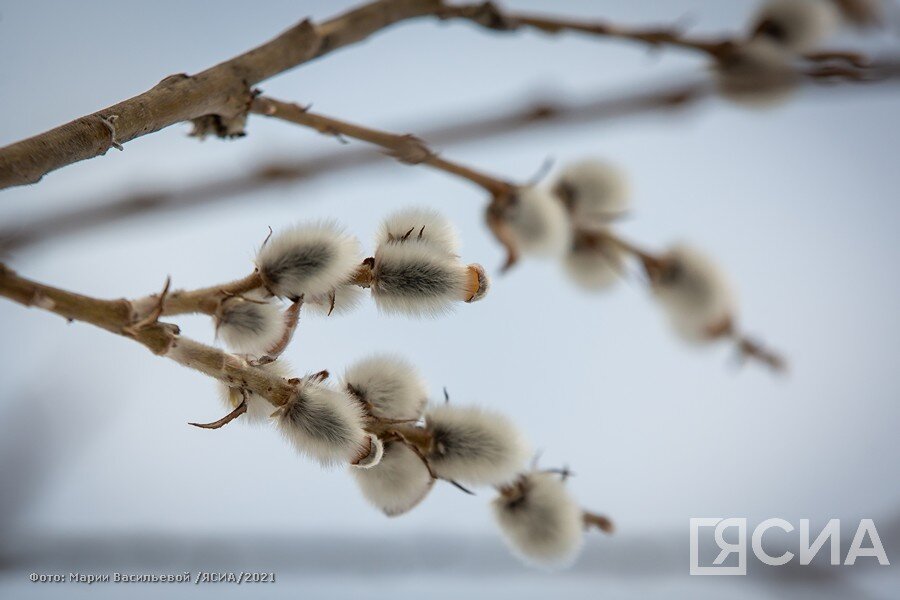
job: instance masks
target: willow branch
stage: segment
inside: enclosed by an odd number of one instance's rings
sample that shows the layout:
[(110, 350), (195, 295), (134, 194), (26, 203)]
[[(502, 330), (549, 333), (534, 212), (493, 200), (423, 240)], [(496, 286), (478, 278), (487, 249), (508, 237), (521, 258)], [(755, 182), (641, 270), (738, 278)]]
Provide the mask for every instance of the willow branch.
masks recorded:
[[(182, 189), (159, 189), (127, 195), (92, 205), (90, 201), (72, 201), (70, 209), (60, 211), (27, 224), (8, 225), (0, 229), (0, 253), (21, 249), (48, 239), (75, 233), (156, 213), (213, 205), (259, 190), (294, 184), (326, 174), (338, 173), (367, 166), (383, 159), (382, 153), (362, 147), (324, 153), (314, 157), (290, 162), (273, 159), (248, 173), (194, 184)], [(482, 139), (540, 126), (562, 126), (671, 110), (698, 103), (711, 95), (711, 87), (699, 81), (661, 85), (646, 91), (617, 94), (581, 102), (569, 102), (557, 100), (560, 94), (547, 94), (552, 100), (539, 100), (517, 109), (496, 112), (480, 119), (434, 119), (447, 125), (426, 128), (422, 134), (425, 139), (442, 146)]]
[[(746, 40), (738, 35), (714, 38), (702, 38), (687, 35), (680, 26), (672, 25), (645, 28), (639, 27), (628, 27), (601, 20), (589, 20), (515, 12), (502, 9), (491, 1), (482, 3), (447, 7), (438, 12), (441, 19), (461, 19), (495, 31), (512, 32), (527, 28), (553, 35), (570, 32), (585, 34), (595, 37), (633, 41), (652, 48), (669, 47), (683, 49), (704, 55), (714, 60), (726, 58)], [(806, 54), (801, 57), (813, 63), (834, 60), (847, 63), (854, 67), (863, 68), (870, 65), (865, 56), (851, 51), (826, 51)]]
[(442, 158), (429, 148), (423, 140), (411, 134), (399, 135), (362, 126), (311, 112), (305, 107), (267, 97), (256, 97), (251, 104), (250, 112), (279, 119), (313, 129), (323, 134), (340, 137), (349, 137), (376, 145), (386, 150), (389, 155), (401, 162), (413, 165), (422, 164), (467, 180), (482, 188), (494, 197), (509, 194), (514, 187), (511, 183), (459, 163)]
[(155, 354), (168, 358), (184, 366), (198, 371), (232, 386), (237, 386), (262, 396), (276, 406), (284, 404), (294, 392), (294, 386), (287, 381), (249, 364), (242, 358), (182, 336), (175, 325), (158, 321), (144, 322), (136, 315), (132, 303), (127, 299), (109, 300), (97, 299), (39, 283), (20, 276), (0, 262), (0, 295), (27, 307), (35, 307), (61, 316), (70, 321), (85, 322), (120, 336), (131, 339), (146, 347)]
[(262, 280), (255, 271), (246, 277), (227, 283), (194, 290), (177, 290), (161, 295), (152, 295), (132, 301), (135, 312), (139, 315), (146, 314), (152, 306), (158, 304), (160, 308), (160, 315), (167, 316), (192, 313), (215, 314), (222, 300), (234, 296), (242, 295), (262, 287)]
[(141, 136), (158, 131), (176, 123), (213, 115), (226, 134), (240, 135), (251, 97), (251, 87), (280, 73), (362, 39), (377, 31), (400, 21), (435, 13), (441, 7), (441, 0), (377, 0), (318, 25), (305, 20), (258, 47), (195, 75), (178, 74), (167, 77), (144, 93), (46, 132), (0, 149), (0, 189), (37, 182), (47, 173), (72, 163), (105, 154), (112, 147), (118, 147)]
[[(0, 229), (0, 254), (24, 248), (45, 240), (151, 214), (212, 205), (259, 190), (293, 184), (327, 174), (342, 172), (371, 165), (382, 159), (382, 154), (364, 148), (329, 152), (299, 161), (272, 160), (245, 174), (203, 182), (177, 190), (159, 189), (134, 193), (93, 205), (88, 200), (69, 202), (72, 207), (27, 223), (6, 225)], [(449, 125), (426, 128), (421, 137), (441, 146), (468, 142), (541, 126), (561, 126), (602, 121), (658, 112), (663, 113), (699, 104), (715, 94), (712, 86), (702, 80), (656, 86), (650, 90), (611, 95), (586, 101), (570, 102), (555, 100), (537, 101), (518, 109), (503, 111), (475, 120), (445, 119)], [(896, 62), (882, 62), (869, 67), (866, 78), (860, 79), (858, 70), (852, 71), (851, 78), (843, 77), (839, 82), (848, 84), (894, 82), (900, 77), (900, 70)], [(833, 82), (827, 75), (839, 75), (848, 71), (838, 65), (825, 65), (826, 70), (816, 69), (805, 82), (815, 91), (834, 93), (835, 86), (812, 85)], [(555, 99), (560, 94), (547, 94)]]
[(707, 40), (686, 36), (680, 28), (673, 26), (646, 28), (630, 28), (606, 21), (588, 20), (514, 12), (502, 9), (492, 2), (446, 7), (440, 11), (439, 17), (443, 19), (463, 19), (492, 30), (510, 32), (526, 27), (550, 34), (569, 32), (581, 33), (599, 37), (629, 40), (653, 47), (668, 46), (676, 47), (698, 52), (717, 58), (727, 52), (735, 43), (729, 39), (711, 39)]
[[(754, 360), (777, 372), (783, 372), (787, 370), (787, 362), (782, 355), (751, 339), (738, 329), (733, 319), (730, 317), (720, 323), (709, 328), (706, 333), (710, 339), (732, 339), (742, 360)], [(665, 258), (643, 248), (608, 229), (601, 231), (581, 231), (576, 233), (582, 243), (610, 243), (639, 261), (646, 275), (649, 282), (655, 281), (666, 267), (666, 262)]]
[[(676, 28), (631, 29), (605, 22), (587, 22), (571, 19), (503, 12), (490, 2), (475, 5), (445, 6), (442, 0), (377, 0), (318, 25), (305, 20), (265, 44), (195, 75), (177, 74), (168, 77), (144, 93), (51, 130), (0, 149), (0, 189), (37, 182), (48, 172), (76, 162), (105, 154), (111, 148), (122, 149), (124, 143), (182, 121), (193, 121), (200, 136), (211, 130), (221, 136), (242, 136), (253, 86), (271, 77), (342, 47), (356, 42), (381, 29), (403, 20), (425, 16), (435, 16), (445, 19), (464, 19), (494, 30), (511, 31), (528, 27), (551, 33), (573, 31), (606, 37), (632, 40), (655, 46), (666, 45), (698, 51), (717, 59), (727, 56), (738, 42), (730, 39), (704, 40), (687, 37)], [(858, 75), (846, 68), (843, 73), (828, 68), (824, 73), (813, 71), (809, 75), (827, 78)], [(830, 59), (842, 55), (853, 57), (852, 53), (831, 52)]]

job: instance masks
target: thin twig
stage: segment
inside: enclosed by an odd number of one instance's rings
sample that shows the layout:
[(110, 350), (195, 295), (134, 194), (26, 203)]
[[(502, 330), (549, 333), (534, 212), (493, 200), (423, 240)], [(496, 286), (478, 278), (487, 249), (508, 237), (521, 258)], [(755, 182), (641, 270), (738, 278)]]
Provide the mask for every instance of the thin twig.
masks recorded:
[[(0, 229), (0, 253), (17, 250), (42, 241), (156, 213), (194, 208), (220, 203), (236, 197), (271, 187), (290, 185), (327, 174), (360, 168), (383, 160), (383, 154), (363, 146), (352, 149), (342, 149), (297, 161), (271, 159), (246, 174), (206, 181), (179, 189), (159, 189), (130, 194), (98, 203), (86, 199), (69, 202), (71, 208), (58, 211), (27, 224), (8, 225)], [(559, 100), (561, 94), (547, 94), (548, 100), (538, 100), (513, 110), (489, 111), (472, 111), (489, 115), (478, 119), (434, 119), (448, 124), (425, 128), (423, 137), (442, 146), (473, 141), (542, 125), (570, 125), (673, 109), (696, 103), (710, 96), (711, 88), (703, 83), (668, 83), (646, 91), (609, 95), (588, 101), (568, 102)]]
[(226, 415), (216, 421), (204, 424), (192, 422), (188, 424), (196, 427), (206, 429), (218, 429), (229, 423), (248, 411), (246, 396), (237, 407)]
[(507, 194), (514, 187), (511, 183), (458, 163), (440, 157), (421, 139), (413, 135), (395, 134), (355, 124), (312, 112), (297, 104), (260, 96), (254, 99), (249, 110), (253, 113), (279, 119), (313, 129), (325, 135), (338, 135), (356, 139), (376, 145), (387, 150), (389, 155), (401, 162), (408, 164), (423, 164), (467, 180), (484, 189), (493, 196)]
[(554, 34), (569, 32), (588, 34), (594, 36), (629, 40), (653, 47), (670, 46), (691, 50), (716, 58), (727, 52), (734, 43), (730, 38), (707, 40), (689, 37), (678, 26), (669, 26), (649, 28), (630, 28), (604, 21), (588, 20), (515, 12), (502, 9), (492, 2), (446, 7), (438, 14), (441, 19), (462, 19), (496, 31), (516, 31), (524, 27), (535, 29), (545, 33)]

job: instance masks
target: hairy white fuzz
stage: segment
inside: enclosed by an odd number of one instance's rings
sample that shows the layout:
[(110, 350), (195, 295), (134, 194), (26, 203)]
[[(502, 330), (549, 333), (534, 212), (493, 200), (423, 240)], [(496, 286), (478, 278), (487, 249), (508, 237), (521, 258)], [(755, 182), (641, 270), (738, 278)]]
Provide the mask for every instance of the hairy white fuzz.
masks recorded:
[(622, 215), (629, 208), (629, 192), (627, 180), (622, 172), (611, 164), (594, 159), (577, 162), (568, 166), (559, 174), (553, 186), (555, 193), (569, 210), (573, 221), (577, 225), (593, 226), (606, 224), (611, 220)]
[[(269, 422), (272, 414), (276, 411), (276, 407), (263, 397), (255, 393), (249, 391), (246, 393), (247, 411), (237, 419), (248, 424), (261, 424)], [(238, 388), (232, 388), (219, 381), (217, 385), (223, 405), (229, 412), (235, 409), (245, 399), (245, 394)], [(283, 378), (291, 377), (290, 367), (284, 360), (278, 360), (256, 367)]]
[(415, 368), (405, 360), (394, 356), (378, 355), (358, 362), (347, 369), (343, 379), (343, 384), (351, 395), (357, 398), (368, 406), (374, 416), (394, 420), (417, 420), (422, 416), (428, 395), (426, 385)]
[(451, 255), (458, 255), (458, 240), (455, 230), (450, 222), (435, 210), (428, 208), (409, 208), (392, 213), (382, 224), (376, 240), (378, 246), (390, 243), (400, 243), (410, 240), (418, 240), (431, 246), (436, 250)]
[(512, 205), (506, 215), (506, 221), (518, 249), (525, 253), (538, 255), (557, 256), (563, 255), (570, 242), (571, 236), (570, 220), (564, 205), (552, 192), (540, 186), (528, 186), (517, 191)]
[(769, 41), (790, 51), (800, 53), (809, 51), (814, 49), (837, 29), (839, 22), (839, 12), (834, 3), (827, 0), (770, 0), (764, 4), (756, 17), (752, 31), (753, 37)]
[(714, 71), (716, 85), (720, 96), (738, 104), (762, 108), (775, 105), (789, 98), (796, 87), (799, 80), (797, 71), (792, 63), (792, 56), (782, 48), (760, 38), (733, 49), (729, 54), (718, 61)]
[(314, 296), (304, 296), (303, 309), (315, 314), (326, 316), (330, 314), (335, 315), (346, 314), (356, 309), (361, 303), (366, 293), (364, 289), (351, 283), (341, 285), (325, 294)]
[(330, 387), (313, 376), (307, 376), (301, 381), (295, 394), (286, 404), (278, 409), (275, 414), (276, 423), (283, 434), (300, 453), (308, 456), (325, 466), (341, 463), (352, 463), (368, 456), (370, 448), (367, 435), (363, 428), (363, 414), (358, 402), (347, 395)]
[(261, 356), (281, 340), (286, 330), (285, 318), (278, 304), (271, 299), (265, 299), (260, 295), (248, 295), (244, 297), (236, 296), (223, 300), (215, 316), (216, 332), (229, 348), (237, 352), (254, 356)]
[(689, 246), (677, 245), (662, 257), (665, 267), (661, 275), (653, 279), (652, 285), (655, 296), (664, 308), (675, 330), (684, 338), (691, 341), (702, 341), (712, 339), (714, 332), (732, 319), (736, 312), (735, 298), (726, 276), (708, 256)]
[(297, 226), (274, 235), (263, 247), (257, 255), (256, 264), (260, 275), (267, 289), (277, 296), (295, 299), (305, 295), (314, 296), (324, 295), (350, 279), (361, 262), (361, 253), (358, 241), (332, 222)]
[(475, 485), (502, 485), (513, 480), (527, 459), (529, 450), (520, 433), (504, 415), (476, 407), (459, 407), (447, 404), (430, 408), (426, 414), (426, 427), (433, 437), (433, 446), (428, 455), (429, 462), (437, 477)]
[(493, 513), (507, 543), (513, 552), (528, 562), (542, 567), (561, 567), (570, 564), (580, 551), (583, 540), (583, 521), (582, 510), (569, 494), (559, 474), (542, 472), (531, 472), (521, 476), (517, 482), (505, 489), (492, 503)]
[(564, 261), (566, 271), (573, 281), (584, 289), (592, 291), (607, 289), (622, 279), (626, 255), (619, 246), (600, 240), (591, 240), (579, 239), (577, 235)]
[(467, 268), (455, 258), (436, 250), (428, 244), (411, 240), (401, 244), (390, 243), (380, 246), (376, 252), (371, 291), (377, 306), (386, 313), (403, 314), (415, 316), (442, 314), (450, 310), (456, 302), (466, 299), (469, 288), (469, 274)]
[(383, 455), (379, 464), (370, 469), (350, 469), (364, 497), (374, 506), (389, 516), (397, 516), (407, 512), (419, 504), (427, 495), (433, 486), (434, 481), (429, 473), (427, 468), (417, 454), (403, 443), (398, 441), (392, 441), (385, 444)]

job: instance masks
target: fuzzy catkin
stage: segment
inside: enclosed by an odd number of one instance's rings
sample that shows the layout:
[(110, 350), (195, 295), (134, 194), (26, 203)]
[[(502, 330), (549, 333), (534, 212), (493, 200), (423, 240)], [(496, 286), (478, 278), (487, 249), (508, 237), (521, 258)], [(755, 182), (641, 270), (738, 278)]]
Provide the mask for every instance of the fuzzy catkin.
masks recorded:
[(407, 241), (419, 241), (430, 246), (439, 252), (449, 255), (457, 255), (459, 243), (455, 229), (445, 217), (435, 210), (430, 208), (410, 208), (398, 211), (390, 215), (382, 224), (376, 239), (376, 246), (381, 246), (391, 243), (403, 243)]
[(562, 256), (571, 241), (571, 231), (570, 220), (562, 201), (547, 189), (537, 186), (528, 186), (519, 189), (505, 215), (505, 221), (514, 240), (516, 247), (526, 254), (553, 256)]
[(427, 456), (433, 470), (438, 477), (474, 485), (502, 485), (512, 480), (521, 469), (528, 456), (528, 448), (521, 435), (508, 418), (501, 414), (476, 407), (459, 407), (452, 405), (440, 405), (426, 411), (426, 429), (431, 433), (433, 440), (432, 447)]
[(364, 290), (353, 283), (345, 283), (324, 294), (316, 296), (305, 296), (303, 308), (311, 313), (325, 316), (346, 314), (356, 309), (361, 303), (366, 294)]
[(371, 289), (373, 297), (379, 309), (387, 313), (417, 316), (442, 314), (451, 310), (455, 303), (466, 298), (469, 280), (469, 274), (466, 266), (461, 264), (456, 258), (434, 250), (429, 244), (411, 240), (401, 244), (383, 244), (376, 253)]
[(375, 466), (369, 469), (351, 469), (352, 474), (364, 497), (374, 506), (389, 516), (397, 516), (407, 512), (419, 504), (427, 495), (433, 486), (434, 481), (420, 457), (405, 444), (399, 441), (392, 441), (385, 444), (381, 461)]
[[(268, 423), (271, 419), (272, 414), (276, 411), (276, 407), (263, 397), (253, 392), (243, 392), (238, 388), (231, 387), (222, 382), (218, 382), (219, 395), (225, 408), (229, 411), (234, 410), (244, 399), (246, 394), (247, 410), (238, 420), (253, 425)], [(283, 360), (277, 360), (256, 367), (274, 375), (284, 378), (290, 377), (291, 371), (289, 364)]]
[(573, 223), (579, 226), (601, 226), (622, 215), (629, 208), (629, 193), (627, 180), (621, 171), (607, 162), (595, 159), (588, 159), (569, 165), (562, 170), (552, 186), (555, 193), (569, 210)]
[(362, 259), (358, 241), (332, 222), (322, 222), (317, 224), (297, 226), (278, 233), (271, 238), (258, 253), (256, 261), (259, 274), (266, 288), (275, 295), (295, 300), (307, 295), (312, 296), (325, 295), (351, 279)]
[(334, 389), (312, 376), (306, 376), (299, 384), (295, 393), (284, 406), (278, 409), (275, 416), (277, 425), (283, 434), (301, 454), (307, 455), (325, 467), (340, 463), (352, 463), (369, 454), (367, 435), (363, 428), (363, 415), (358, 402), (342, 392)]
[(424, 382), (415, 368), (403, 358), (387, 355), (376, 355), (358, 362), (347, 369), (343, 379), (343, 384), (353, 396), (357, 398), (370, 408), (374, 416), (385, 419), (415, 421), (421, 417), (427, 400), (428, 393)]
[(839, 22), (839, 13), (835, 4), (829, 0), (770, 0), (764, 4), (755, 18), (752, 32), (753, 38), (766, 40), (791, 52), (800, 53), (814, 50), (825, 39), (836, 30)]
[(764, 39), (758, 39), (734, 48), (726, 55), (720, 58), (715, 67), (714, 76), (717, 90), (720, 96), (735, 103), (749, 107), (762, 108), (770, 107), (785, 101), (791, 96), (799, 81), (798, 73), (792, 63), (792, 56), (782, 48)]
[(704, 341), (712, 338), (711, 332), (734, 318), (736, 311), (735, 297), (726, 276), (710, 258), (691, 246), (681, 244), (673, 247), (663, 257), (664, 268), (661, 275), (652, 281), (652, 288), (655, 296), (665, 310), (676, 332), (688, 341)]
[(571, 563), (577, 555), (583, 543), (583, 512), (569, 494), (561, 477), (554, 473), (535, 471), (522, 475), (520, 479), (492, 502), (493, 513), (507, 543), (513, 552), (531, 564), (544, 567), (562, 567)]
[(248, 295), (227, 298), (221, 302), (215, 316), (217, 334), (229, 348), (239, 353), (260, 356), (264, 354), (281, 340), (287, 327), (284, 316), (279, 307), (270, 299), (266, 299), (259, 295)]
[(598, 291), (608, 289), (623, 278), (626, 254), (620, 247), (612, 243), (596, 240), (588, 242), (576, 238), (564, 260), (564, 265), (567, 273), (574, 282), (584, 289), (590, 291)]

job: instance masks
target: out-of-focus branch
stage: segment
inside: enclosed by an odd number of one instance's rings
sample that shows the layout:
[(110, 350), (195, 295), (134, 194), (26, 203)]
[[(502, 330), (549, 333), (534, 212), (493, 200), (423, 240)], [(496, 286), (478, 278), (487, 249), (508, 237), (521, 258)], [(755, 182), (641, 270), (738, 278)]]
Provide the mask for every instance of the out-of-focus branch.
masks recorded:
[(573, 32), (608, 38), (629, 40), (654, 47), (667, 46), (682, 48), (698, 52), (717, 58), (729, 50), (734, 42), (730, 39), (701, 39), (688, 36), (678, 27), (668, 26), (645, 28), (631, 28), (603, 21), (530, 14), (502, 9), (492, 2), (444, 7), (438, 15), (443, 19), (463, 19), (492, 30), (510, 32), (529, 27), (550, 34)]
[[(591, 20), (524, 13), (506, 10), (489, 1), (482, 3), (444, 7), (437, 15), (443, 19), (462, 19), (495, 31), (512, 32), (525, 28), (533, 29), (549, 34), (559, 34), (569, 32), (585, 34), (597, 37), (632, 41), (653, 48), (670, 47), (683, 49), (704, 55), (715, 60), (725, 59), (746, 40), (739, 36), (729, 36), (713, 38), (702, 38), (689, 35), (681, 27), (674, 25), (654, 27), (628, 27), (601, 20)], [(811, 62), (832, 61), (846, 62), (857, 68), (868, 66), (867, 57), (851, 51), (826, 51), (805, 54), (801, 57)]]
[[(705, 330), (709, 340), (726, 339), (732, 340), (742, 360), (754, 360), (776, 372), (783, 372), (787, 370), (787, 361), (780, 354), (745, 335), (737, 326), (731, 317)], [(581, 244), (599, 244), (608, 243), (614, 245), (638, 261), (647, 277), (648, 282), (652, 282), (661, 276), (667, 268), (667, 262), (664, 257), (648, 250), (614, 232), (610, 229), (575, 232)]]
[(442, 0), (377, 0), (318, 25), (305, 20), (265, 44), (195, 75), (180, 74), (169, 76), (144, 93), (46, 132), (0, 149), (0, 189), (37, 182), (47, 173), (72, 163), (105, 154), (112, 147), (121, 149), (122, 144), (179, 122), (208, 117), (205, 127), (214, 127), (221, 135), (241, 135), (251, 95), (252, 86), (273, 76), (347, 45), (360, 41), (375, 32), (399, 21), (436, 13)]
[[(0, 228), (0, 255), (52, 238), (160, 212), (198, 207), (216, 203), (264, 189), (287, 185), (327, 174), (359, 168), (375, 163), (384, 158), (381, 153), (366, 148), (344, 149), (294, 161), (272, 160), (246, 174), (194, 184), (179, 190), (160, 189), (131, 194), (98, 204), (76, 201), (70, 203), (73, 207), (26, 224), (10, 225)], [(447, 125), (415, 129), (431, 143), (440, 146), (467, 142), (540, 126), (561, 126), (602, 121), (658, 112), (662, 113), (695, 105), (714, 95), (714, 88), (706, 81), (694, 80), (659, 85), (647, 90), (610, 95), (584, 101), (560, 101), (557, 94), (547, 94), (548, 100), (532, 102), (519, 109), (496, 112), (480, 119), (442, 119), (435, 122), (449, 121)], [(844, 83), (895, 81), (900, 77), (900, 69), (894, 60), (871, 65), (861, 82), (860, 71), (840, 65), (813, 67), (816, 76), (804, 80), (815, 90), (832, 93), (832, 81), (831, 75)]]
[[(69, 203), (74, 207), (24, 225), (8, 225), (0, 229), (0, 252), (11, 252), (48, 239), (146, 215), (213, 204), (263, 189), (292, 184), (323, 175), (363, 167), (383, 160), (382, 154), (367, 148), (345, 148), (297, 161), (272, 160), (246, 174), (194, 184), (179, 190), (154, 190), (132, 194), (93, 205), (82, 200)], [(711, 95), (712, 88), (703, 82), (681, 82), (657, 86), (649, 90), (619, 94), (584, 101), (570, 102), (558, 100), (559, 94), (547, 94), (553, 100), (535, 101), (515, 110), (499, 111), (479, 119), (435, 119), (448, 124), (423, 129), (422, 137), (442, 146), (482, 139), (539, 126), (563, 126), (672, 110), (698, 103)]]

